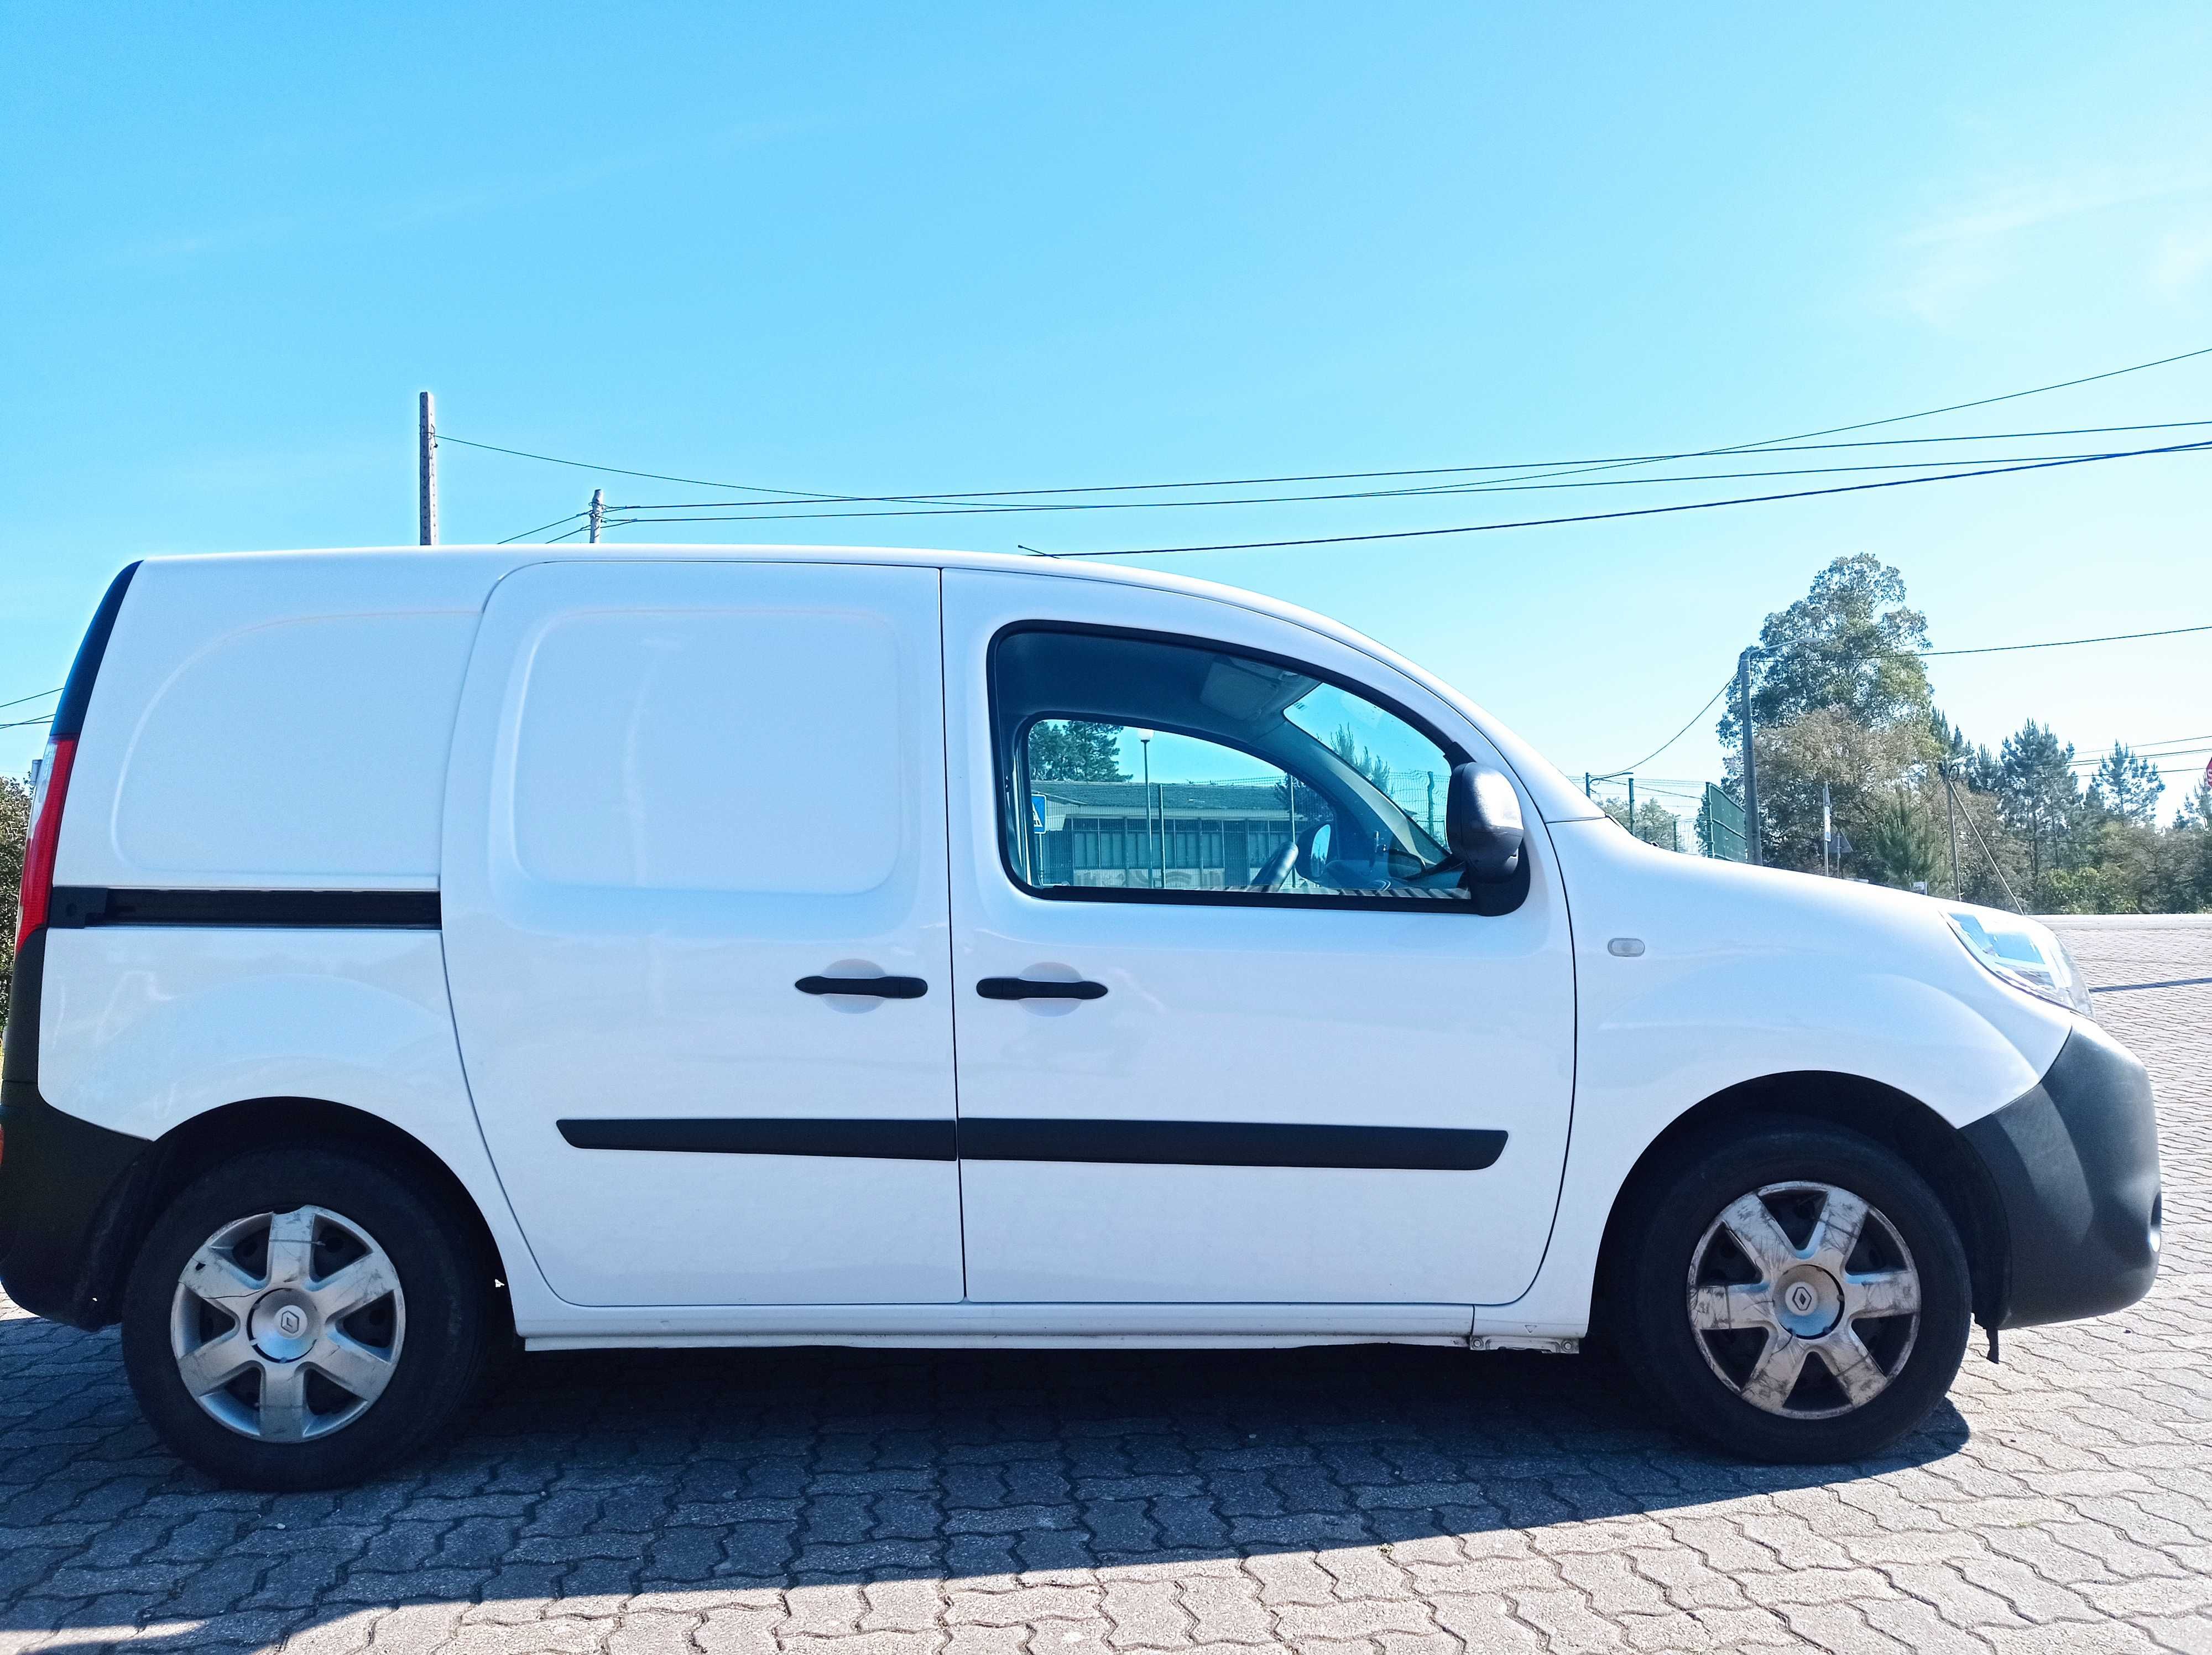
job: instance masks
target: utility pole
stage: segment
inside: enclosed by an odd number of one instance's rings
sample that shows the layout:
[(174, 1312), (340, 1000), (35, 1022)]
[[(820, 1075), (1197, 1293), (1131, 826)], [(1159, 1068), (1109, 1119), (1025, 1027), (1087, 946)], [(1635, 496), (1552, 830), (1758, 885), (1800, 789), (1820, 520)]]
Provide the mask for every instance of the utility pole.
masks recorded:
[[(1149, 763), (1149, 749), (1153, 733), (1149, 730), (1139, 730), (1138, 733), (1143, 754), (1144, 792), (1147, 845), (1146, 849), (1150, 854), (1154, 837), (1152, 792)], [(1148, 879), (1151, 876), (1153, 856), (1148, 853), (1146, 856)]]
[(1963, 890), (1959, 870), (1956, 806), (1949, 764), (1946, 763), (1939, 764), (1939, 772), (1945, 782), (1951, 869), (1953, 879), (1954, 900), (1963, 901)]
[(434, 546), (439, 541), (436, 466), (435, 410), (434, 394), (426, 390), (419, 393), (418, 420), (418, 545), (424, 546)]
[(1632, 836), (1641, 838), (1636, 828), (1635, 782), (1632, 772), (1627, 778), (1627, 804), (1628, 826)]
[(604, 518), (604, 489), (595, 488), (590, 502), (588, 535), (589, 543), (595, 545), (600, 543)]
[(1748, 861), (1753, 865), (1763, 865), (1760, 839), (1749, 671), (1751, 658), (1757, 651), (1755, 648), (1744, 649), (1739, 657), (1738, 684), (1740, 695), (1745, 812), (1746, 819), (1745, 836)]

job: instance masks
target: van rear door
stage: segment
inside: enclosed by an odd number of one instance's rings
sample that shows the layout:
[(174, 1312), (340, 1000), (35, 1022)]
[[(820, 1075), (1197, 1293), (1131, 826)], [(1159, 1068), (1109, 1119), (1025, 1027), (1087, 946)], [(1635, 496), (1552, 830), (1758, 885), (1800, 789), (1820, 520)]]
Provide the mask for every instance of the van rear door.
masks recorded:
[(503, 580), (489, 601), (463, 696), (449, 771), (441, 881), (449, 977), (464, 1063), (485, 1137), (537, 1261), (556, 1293), (582, 1305), (957, 1301), (963, 1289), (952, 1073), (937, 570), (803, 563), (580, 562), (530, 566)]

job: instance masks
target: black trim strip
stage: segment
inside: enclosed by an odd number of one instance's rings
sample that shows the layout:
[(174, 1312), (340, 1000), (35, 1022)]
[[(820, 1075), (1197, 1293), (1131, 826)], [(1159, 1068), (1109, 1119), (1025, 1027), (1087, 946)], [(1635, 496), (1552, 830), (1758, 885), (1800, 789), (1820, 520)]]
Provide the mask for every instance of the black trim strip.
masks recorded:
[(441, 928), (441, 894), (434, 891), (161, 889), (57, 886), (52, 891), (47, 924), (58, 929), (107, 926), (157, 926), (327, 928)]
[(1504, 1130), (1145, 1120), (1072, 1120), (963, 1117), (959, 1124), (963, 1159), (1085, 1163), (1396, 1170), (1478, 1171), (1498, 1160), (1509, 1136)]
[(561, 1135), (571, 1147), (589, 1149), (951, 1161), (957, 1159), (957, 1123), (951, 1119), (890, 1120), (751, 1118), (649, 1118), (642, 1119), (565, 1119), (556, 1122)]
[(140, 564), (133, 562), (115, 575), (97, 608), (75, 658), (50, 727), (49, 740), (55, 741), (80, 736), (92, 692), (113, 626), (126, 593)]
[(560, 1119), (556, 1127), (569, 1146), (588, 1149), (951, 1161), (957, 1159), (1074, 1163), (1389, 1170), (1480, 1171), (1497, 1162), (1508, 1139), (1505, 1130), (1236, 1123), (979, 1118), (913, 1120), (718, 1118)]

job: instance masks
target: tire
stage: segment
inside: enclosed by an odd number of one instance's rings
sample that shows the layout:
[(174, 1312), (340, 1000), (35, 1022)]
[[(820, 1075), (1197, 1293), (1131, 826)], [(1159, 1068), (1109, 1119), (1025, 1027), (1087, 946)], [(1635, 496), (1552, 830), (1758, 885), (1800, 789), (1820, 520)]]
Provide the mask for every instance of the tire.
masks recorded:
[(1919, 1425), (1949, 1389), (1970, 1334), (1972, 1290), (1965, 1250), (1948, 1213), (1925, 1181), (1893, 1152), (1855, 1133), (1820, 1123), (1793, 1120), (1723, 1129), (1686, 1145), (1628, 1232), (1627, 1301), (1619, 1319), (1624, 1365), (1644, 1377), (1679, 1422), (1729, 1453), (1766, 1463), (1845, 1463), (1872, 1456)]
[(179, 1457), (226, 1485), (289, 1492), (349, 1483), (400, 1463), (447, 1431), (483, 1389), (501, 1329), (492, 1303), (492, 1268), (473, 1232), (441, 1201), (427, 1196), (373, 1155), (351, 1149), (257, 1150), (217, 1165), (180, 1190), (155, 1220), (132, 1264), (121, 1311), (123, 1357), (132, 1389), (162, 1441)]

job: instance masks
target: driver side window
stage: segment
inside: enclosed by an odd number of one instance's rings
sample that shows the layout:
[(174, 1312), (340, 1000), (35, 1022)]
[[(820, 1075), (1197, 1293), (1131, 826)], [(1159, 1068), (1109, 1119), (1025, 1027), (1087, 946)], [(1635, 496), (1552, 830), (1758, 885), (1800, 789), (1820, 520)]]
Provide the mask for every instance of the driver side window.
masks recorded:
[(1449, 908), (1467, 901), (1458, 867), (1441, 846), (1449, 770), (1459, 758), (1407, 719), (1370, 698), (1292, 665), (1170, 638), (1033, 627), (1002, 634), (992, 653), (993, 690), (1005, 847), (1009, 871), (1038, 894), (1098, 900), (1222, 901), (1365, 906), (1417, 901)]

